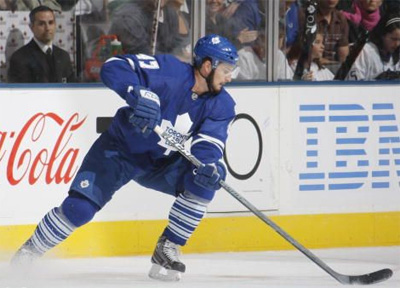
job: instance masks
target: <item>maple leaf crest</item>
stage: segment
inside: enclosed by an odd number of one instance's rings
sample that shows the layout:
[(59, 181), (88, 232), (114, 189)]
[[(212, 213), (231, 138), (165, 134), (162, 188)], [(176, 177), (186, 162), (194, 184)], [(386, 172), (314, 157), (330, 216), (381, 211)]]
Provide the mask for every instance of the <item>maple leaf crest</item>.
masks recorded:
[[(174, 125), (168, 120), (162, 120), (161, 125), (162, 130), (166, 132), (168, 135), (172, 135), (173, 139), (179, 143), (184, 145), (186, 141), (191, 137), (189, 131), (193, 123), (190, 118), (189, 114), (186, 113), (182, 115), (178, 115)], [(166, 150), (163, 155), (169, 155), (171, 151), (176, 151), (177, 149), (173, 147), (169, 144), (167, 140), (162, 138), (157, 144), (167, 149)]]

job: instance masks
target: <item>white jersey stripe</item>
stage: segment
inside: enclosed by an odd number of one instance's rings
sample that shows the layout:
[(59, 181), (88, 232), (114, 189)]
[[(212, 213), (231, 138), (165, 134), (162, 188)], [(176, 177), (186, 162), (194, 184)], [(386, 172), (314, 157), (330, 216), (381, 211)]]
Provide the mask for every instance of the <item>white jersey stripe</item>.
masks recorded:
[(170, 213), (170, 215), (171, 215), (183, 222), (187, 225), (194, 228), (198, 225), (199, 221), (199, 219), (193, 219), (184, 215), (185, 214), (181, 213), (175, 209), (172, 209)]
[(45, 225), (47, 227), (49, 227), (56, 228), (55, 232), (57, 232), (62, 235), (56, 235), (52, 229), (50, 229), (50, 233), (55, 234), (53, 235), (61, 240), (65, 239), (68, 235), (68, 234), (61, 229), (63, 228), (58, 225), (61, 223), (58, 223), (57, 219), (53, 217), (51, 217), (50, 213), (45, 217), (48, 217), (47, 220), (49, 222), (49, 226), (46, 222)]
[(61, 230), (63, 230), (67, 235), (67, 236), (72, 233), (75, 229), (73, 226), (68, 224), (65, 220), (60, 217), (58, 213), (57, 214), (55, 210), (58, 208), (54, 208), (51, 212), (51, 216), (55, 217), (60, 223), (62, 225)]
[(191, 146), (192, 147), (197, 144), (201, 142), (207, 142), (212, 144), (218, 148), (221, 152), (223, 155), (223, 149), (221, 149), (221, 147), (215, 143), (211, 141), (205, 139), (199, 138), (194, 141), (192, 141)]
[(36, 234), (35, 233), (33, 238), (32, 236), (32, 242), (35, 247), (39, 252), (44, 253), (49, 249), (44, 248), (45, 246), (45, 245), (41, 243), (40, 239), (38, 238)]
[(173, 227), (175, 227), (175, 229), (178, 229), (182, 233), (184, 232), (188, 234), (189, 235), (191, 235), (193, 233), (193, 229), (188, 229), (185, 227), (179, 224), (182, 224), (180, 223), (175, 222), (172, 218), (171, 222)]
[(181, 205), (185, 208), (187, 209), (197, 211), (195, 212), (200, 213), (202, 214), (206, 212), (207, 206), (203, 205), (201, 205), (198, 203), (192, 202), (186, 198), (187, 199), (179, 197), (177, 200), (177, 203)]
[(61, 218), (63, 217), (59, 215), (56, 207), (49, 212), (45, 215), (38, 225), (31, 239), (33, 244), (39, 252), (44, 253), (64, 240), (76, 229)]
[(132, 59), (130, 58), (125, 58), (128, 62), (132, 70), (135, 71), (135, 65)]
[[(190, 220), (194, 221), (198, 221), (200, 218), (195, 215), (191, 214), (185, 212), (180, 209), (179, 210), (179, 205), (175, 205), (171, 208), (171, 212), (175, 211), (175, 212), (180, 214), (188, 218), (190, 218)], [(197, 216), (201, 216), (200, 214)]]
[(178, 235), (186, 240), (187, 239), (191, 236), (192, 233), (189, 233), (180, 227), (171, 222), (170, 222), (168, 226), (174, 233), (178, 234)]
[[(44, 238), (43, 241), (45, 242), (46, 246), (48, 246), (47, 243), (54, 244), (56, 244), (63, 240), (64, 239), (61, 239), (52, 233), (51, 229), (48, 228), (45, 224), (41, 223), (38, 225), (39, 231), (40, 231), (43, 238)], [(38, 234), (39, 238), (40, 240), (40, 236)]]
[(206, 210), (207, 205), (201, 203), (190, 199), (191, 198), (187, 198), (183, 196), (182, 197), (178, 197), (177, 201), (187, 203), (186, 205), (196, 209), (196, 208), (200, 208), (203, 207), (203, 209), (197, 209), (200, 211)]
[[(224, 142), (214, 137), (212, 137), (208, 135), (200, 133), (198, 134), (197, 134), (200, 138), (204, 138), (203, 139), (208, 141), (217, 145), (223, 150), (225, 146)], [(196, 140), (198, 140), (197, 138)]]
[[(194, 220), (199, 219), (201, 219), (205, 213), (202, 213), (194, 211), (189, 211), (191, 210), (186, 208), (182, 205), (183, 204), (177, 203), (171, 208), (171, 212), (173, 208), (174, 209), (180, 213), (183, 213), (181, 214), (186, 215)], [(183, 209), (189, 210), (188, 212), (183, 211)]]
[[(58, 243), (65, 239), (55, 234), (49, 226), (42, 222), (39, 225), (40, 231), (41, 231), (43, 236), (46, 237), (48, 244), (50, 241), (50, 244), (53, 243), (57, 244)], [(52, 228), (54, 228), (53, 226)]]
[[(48, 251), (48, 246), (46, 242), (45, 243), (46, 239), (42, 239), (45, 237), (43, 232), (39, 225), (38, 227), (38, 231), (35, 231), (35, 232), (34, 236), (35, 234), (34, 241), (35, 239), (38, 245), (41, 249), (40, 250)], [(44, 236), (41, 236), (42, 235)]]
[(169, 216), (169, 222), (167, 228), (170, 234), (169, 235), (175, 243), (181, 243), (178, 245), (183, 245), (190, 237), (200, 222), (204, 215), (206, 211), (207, 207), (204, 203), (198, 202), (195, 199), (187, 197), (184, 193), (178, 196), (175, 201), (170, 211)]
[(201, 133), (200, 133), (197, 135), (205, 139), (218, 145), (219, 146), (220, 146), (223, 150), (225, 146), (223, 142), (220, 140), (214, 137), (209, 136)]
[(112, 57), (108, 59), (104, 62), (107, 63), (113, 61), (125, 61), (123, 59), (116, 57)]

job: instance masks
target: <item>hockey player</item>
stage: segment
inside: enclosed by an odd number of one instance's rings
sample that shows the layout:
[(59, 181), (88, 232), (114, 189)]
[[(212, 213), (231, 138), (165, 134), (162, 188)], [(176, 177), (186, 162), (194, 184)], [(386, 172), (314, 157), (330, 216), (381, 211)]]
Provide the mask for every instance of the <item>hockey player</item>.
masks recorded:
[[(234, 101), (222, 86), (231, 81), (238, 57), (235, 47), (225, 38), (212, 34), (199, 39), (195, 46), (194, 66), (182, 62), (170, 55), (149, 56), (144, 54), (116, 56), (106, 61), (101, 70), (101, 78), (105, 85), (120, 95), (129, 105), (118, 110), (109, 128), (94, 143), (88, 152), (70, 188), (68, 196), (59, 207), (53, 209), (45, 215), (30, 238), (25, 242), (12, 259), (12, 264), (31, 262), (67, 238), (77, 228), (89, 222), (99, 210), (103, 208), (116, 191), (131, 180), (135, 181), (145, 187), (169, 194), (176, 197), (169, 214), (169, 222), (159, 239), (151, 259), (153, 265), (149, 273), (150, 277), (161, 280), (173, 281), (179, 280), (186, 267), (179, 259), (179, 246), (185, 245), (205, 214), (208, 205), (220, 187), (219, 180), (225, 179), (226, 170), (221, 160), (227, 136), (228, 126), (235, 116)], [(191, 137), (191, 153), (206, 164), (196, 169), (153, 131), (156, 124), (160, 126), (182, 144)]]

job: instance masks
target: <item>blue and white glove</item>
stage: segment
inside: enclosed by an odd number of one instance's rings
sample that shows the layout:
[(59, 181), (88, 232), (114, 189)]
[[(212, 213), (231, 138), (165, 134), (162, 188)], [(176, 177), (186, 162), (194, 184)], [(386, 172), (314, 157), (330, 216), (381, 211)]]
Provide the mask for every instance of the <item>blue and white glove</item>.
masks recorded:
[(218, 190), (222, 187), (219, 183), (220, 180), (225, 180), (227, 172), (225, 166), (222, 162), (218, 161), (217, 163), (213, 164), (209, 164), (203, 165), (197, 168), (195, 174), (194, 179), (194, 183), (206, 189), (211, 190)]
[(127, 101), (133, 110), (133, 112), (129, 118), (129, 122), (135, 127), (138, 132), (144, 133), (144, 137), (148, 137), (155, 127), (159, 123), (161, 118), (160, 101), (158, 96), (154, 93), (144, 87), (136, 86), (130, 93), (134, 95), (127, 95)]

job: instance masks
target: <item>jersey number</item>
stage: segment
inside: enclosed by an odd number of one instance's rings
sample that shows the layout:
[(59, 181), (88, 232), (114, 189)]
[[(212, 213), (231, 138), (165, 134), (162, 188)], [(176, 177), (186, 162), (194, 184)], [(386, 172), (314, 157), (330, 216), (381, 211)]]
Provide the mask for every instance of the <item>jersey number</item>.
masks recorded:
[(353, 80), (358, 80), (357, 73), (356, 71), (351, 71), (350, 74), (350, 78)]
[(158, 63), (156, 59), (154, 57), (144, 54), (139, 54), (138, 53), (137, 58), (139, 61), (139, 65), (141, 68), (148, 69), (158, 69), (160, 68)]

